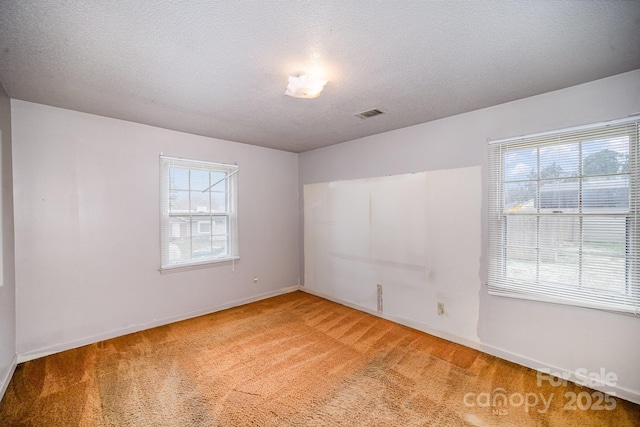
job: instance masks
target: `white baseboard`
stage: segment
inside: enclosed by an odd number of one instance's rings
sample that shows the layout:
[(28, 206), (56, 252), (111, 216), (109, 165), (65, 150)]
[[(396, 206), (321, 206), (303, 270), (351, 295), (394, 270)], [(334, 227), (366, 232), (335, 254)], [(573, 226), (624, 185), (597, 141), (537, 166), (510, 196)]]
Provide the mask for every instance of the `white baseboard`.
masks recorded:
[(292, 286), (237, 300), (200, 310), (198, 310), (174, 316), (141, 324), (132, 325), (125, 328), (115, 330), (69, 342), (59, 344), (20, 354), (17, 357), (17, 362), (20, 363), (79, 347), (101, 341), (136, 332), (200, 316), (235, 307), (299, 290), (299, 286)]
[(10, 364), (9, 368), (5, 374), (0, 380), (0, 401), (2, 400), (17, 366), (18, 362), (18, 358), (15, 354)]
[[(473, 341), (448, 332), (439, 330), (428, 325), (398, 316), (384, 314), (360, 305), (348, 302), (303, 286), (299, 286), (301, 291), (371, 314), (438, 337), (452, 342), (466, 346), (537, 371), (544, 372), (558, 373), (569, 381), (579, 384), (587, 384), (589, 379), (586, 375), (580, 375), (573, 371), (558, 367), (511, 352), (505, 349)], [(589, 385), (590, 388), (609, 393), (614, 392), (615, 396), (640, 405), (640, 392), (638, 391), (618, 386), (608, 387)]]
[[(129, 327), (66, 343), (48, 347), (38, 350), (14, 356), (10, 369), (0, 381), (0, 400), (4, 394), (18, 363), (22, 363), (27, 361), (123, 335), (219, 311), (287, 293), (299, 290), (394, 322), (486, 353), (512, 362), (538, 371), (547, 370), (553, 373), (561, 373), (563, 377), (574, 383), (584, 384), (587, 378), (569, 370), (555, 366), (494, 346), (473, 341), (403, 317), (386, 314), (321, 293), (303, 286), (292, 286), (212, 307)], [(614, 392), (615, 396), (640, 405), (640, 391), (617, 386), (606, 388), (595, 386), (589, 386), (594, 389), (609, 392)]]
[(617, 385), (613, 386), (602, 386), (594, 385), (588, 376), (578, 373), (574, 371), (559, 367), (515, 353), (509, 351), (492, 345), (482, 344), (480, 350), (484, 352), (500, 358), (532, 369), (546, 374), (553, 373), (558, 377), (580, 385), (587, 385), (589, 388), (611, 394), (623, 399), (640, 405), (640, 393), (639, 391), (623, 387)]
[(399, 316), (382, 313), (357, 304), (351, 303), (317, 291), (301, 286), (299, 290), (355, 309), (412, 328), (449, 341), (453, 342), (478, 350), (482, 351), (480, 343), (450, 333), (410, 319)]

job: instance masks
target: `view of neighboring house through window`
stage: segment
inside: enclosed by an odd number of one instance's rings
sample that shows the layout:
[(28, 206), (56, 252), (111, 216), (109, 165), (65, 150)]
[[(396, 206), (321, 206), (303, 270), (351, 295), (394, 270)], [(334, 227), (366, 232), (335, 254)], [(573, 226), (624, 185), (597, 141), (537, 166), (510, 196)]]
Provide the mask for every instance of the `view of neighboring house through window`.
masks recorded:
[(161, 269), (191, 266), (234, 259), (238, 257), (237, 237), (237, 166), (200, 161), (172, 158), (161, 155)]
[(638, 120), (622, 120), (608, 123), (490, 143), (490, 235), (489, 290), (492, 294), (570, 304), (640, 314), (639, 256), (640, 244), (638, 145)]

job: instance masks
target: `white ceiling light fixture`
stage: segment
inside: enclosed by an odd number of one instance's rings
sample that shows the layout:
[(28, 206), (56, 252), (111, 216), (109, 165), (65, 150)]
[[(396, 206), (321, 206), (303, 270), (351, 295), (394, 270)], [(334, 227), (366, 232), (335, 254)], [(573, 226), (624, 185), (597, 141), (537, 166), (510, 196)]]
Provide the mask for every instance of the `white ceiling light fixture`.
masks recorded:
[(316, 78), (310, 75), (305, 74), (301, 74), (297, 76), (288, 76), (288, 85), (284, 95), (286, 95), (297, 98), (314, 98), (318, 97), (328, 81)]

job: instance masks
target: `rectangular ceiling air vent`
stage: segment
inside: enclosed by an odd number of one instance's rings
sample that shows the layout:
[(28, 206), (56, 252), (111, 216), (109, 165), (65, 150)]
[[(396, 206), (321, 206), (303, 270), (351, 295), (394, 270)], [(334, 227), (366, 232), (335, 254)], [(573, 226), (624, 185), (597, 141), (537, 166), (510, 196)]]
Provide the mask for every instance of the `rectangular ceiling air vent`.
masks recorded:
[(361, 119), (366, 119), (383, 114), (385, 114), (384, 112), (378, 109), (371, 109), (354, 115), (357, 117)]

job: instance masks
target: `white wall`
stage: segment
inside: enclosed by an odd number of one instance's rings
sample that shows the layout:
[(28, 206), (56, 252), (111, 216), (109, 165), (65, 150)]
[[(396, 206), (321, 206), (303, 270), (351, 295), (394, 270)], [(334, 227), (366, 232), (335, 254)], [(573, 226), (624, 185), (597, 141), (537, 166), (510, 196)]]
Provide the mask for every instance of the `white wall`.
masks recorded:
[[(300, 186), (313, 183), (391, 175), (423, 171), (478, 166), (482, 167), (482, 209), (480, 214), (482, 251), (477, 275), (483, 284), (487, 279), (487, 138), (497, 139), (625, 117), (630, 114), (640, 112), (640, 69), (613, 77), (444, 119), (352, 141), (304, 153), (299, 156)], [(479, 315), (475, 320), (481, 347), (486, 351), (535, 368), (549, 367), (574, 372), (582, 367), (593, 372), (603, 368), (618, 375), (618, 395), (640, 403), (640, 339), (640, 318), (589, 309), (489, 296), (485, 285), (479, 290), (470, 285), (467, 292), (480, 292)], [(469, 213), (468, 221), (476, 221), (478, 213)], [(432, 307), (433, 301), (426, 301), (425, 306)], [(455, 308), (455, 299), (448, 304)], [(446, 246), (442, 253), (450, 252)]]
[[(16, 100), (12, 100), (17, 302), (17, 351), (21, 360), (172, 321), (285, 291), (297, 284), (299, 275), (297, 171), (297, 154), (203, 137)], [(159, 155), (162, 151), (165, 155), (239, 164), (239, 213), (240, 261), (209, 268), (161, 275), (159, 270)], [(253, 284), (253, 276), (259, 277), (258, 284)]]
[[(321, 295), (326, 294), (370, 312), (381, 311), (384, 317), (414, 326), (445, 338), (454, 336), (477, 348), (477, 323), (481, 282), (478, 275), (480, 257), (481, 167), (471, 167), (362, 179), (304, 185), (304, 216), (305, 290)], [(382, 286), (382, 311), (378, 305), (378, 285)], [(437, 302), (444, 303), (444, 313), (438, 314)]]
[(0, 207), (2, 214), (0, 225), (0, 318), (0, 400), (3, 395), (15, 367), (16, 359), (15, 281), (14, 263), (13, 220), (12, 162), (11, 137), (11, 120), (10, 101), (0, 83), (0, 180), (1, 186)]

